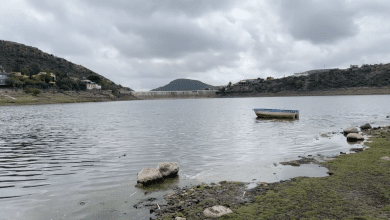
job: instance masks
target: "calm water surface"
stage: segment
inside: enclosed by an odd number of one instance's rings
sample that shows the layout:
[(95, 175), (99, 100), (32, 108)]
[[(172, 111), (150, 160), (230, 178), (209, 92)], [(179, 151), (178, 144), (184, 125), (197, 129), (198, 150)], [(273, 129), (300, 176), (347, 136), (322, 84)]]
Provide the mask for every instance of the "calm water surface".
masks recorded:
[[(132, 207), (139, 200), (146, 197), (142, 191), (134, 187), (137, 173), (145, 167), (154, 167), (159, 163), (165, 161), (174, 161), (180, 164), (180, 177), (177, 184), (181, 186), (197, 184), (198, 181), (217, 182), (221, 180), (238, 180), (252, 183), (261, 182), (273, 182), (298, 176), (324, 176), (327, 169), (312, 165), (306, 165), (299, 168), (277, 165), (281, 161), (295, 159), (299, 156), (321, 154), (329, 157), (347, 151), (352, 147), (340, 133), (345, 127), (358, 126), (368, 122), (375, 126), (390, 124), (390, 120), (385, 117), (390, 114), (390, 96), (386, 95), (372, 96), (296, 97), (211, 99), (159, 100), (95, 103), (0, 107), (0, 219), (150, 219), (146, 210), (137, 210)], [(279, 108), (300, 110), (300, 120), (291, 121), (258, 120), (252, 108)], [(166, 191), (154, 193), (153, 197), (161, 197)]]

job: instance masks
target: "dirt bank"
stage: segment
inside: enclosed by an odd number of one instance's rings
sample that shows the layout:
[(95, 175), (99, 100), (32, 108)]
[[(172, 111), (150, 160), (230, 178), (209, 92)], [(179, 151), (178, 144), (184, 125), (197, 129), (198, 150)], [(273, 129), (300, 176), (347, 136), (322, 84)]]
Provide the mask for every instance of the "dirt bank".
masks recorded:
[(61, 93), (54, 90), (41, 91), (43, 92), (37, 96), (35, 96), (26, 93), (22, 90), (6, 89), (0, 89), (0, 106), (11, 105), (18, 105), (41, 104), (69, 103), (88, 102), (102, 102), (109, 101), (132, 100), (137, 100), (139, 99), (131, 95), (124, 95), (116, 96), (108, 94), (104, 94), (101, 92), (84, 91), (76, 92), (70, 91)]

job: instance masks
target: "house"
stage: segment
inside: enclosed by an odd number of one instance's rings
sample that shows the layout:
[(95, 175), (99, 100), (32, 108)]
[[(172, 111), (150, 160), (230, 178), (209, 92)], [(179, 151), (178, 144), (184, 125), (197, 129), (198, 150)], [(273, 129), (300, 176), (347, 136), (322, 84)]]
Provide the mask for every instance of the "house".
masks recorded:
[(301, 72), (299, 73), (294, 73), (295, 78), (296, 77), (303, 76), (307, 76), (310, 75), (306, 72), (302, 72), (304, 73)]
[(353, 69), (358, 68), (358, 65), (350, 65), (350, 68)]
[(247, 85), (249, 84), (263, 82), (264, 80), (265, 79), (258, 78), (256, 79), (247, 79), (241, 80), (238, 82), (232, 85), (238, 86), (237, 85), (239, 86), (242, 85)]
[(9, 72), (13, 75), (18, 76), (22, 76), (21, 72)]
[(87, 90), (101, 90), (101, 86), (96, 83), (91, 81), (92, 80), (81, 80), (81, 81), (86, 83), (87, 87)]
[(9, 73), (4, 72), (0, 72), (0, 85), (7, 85), (5, 82), (7, 78), (9, 78), (11, 74)]

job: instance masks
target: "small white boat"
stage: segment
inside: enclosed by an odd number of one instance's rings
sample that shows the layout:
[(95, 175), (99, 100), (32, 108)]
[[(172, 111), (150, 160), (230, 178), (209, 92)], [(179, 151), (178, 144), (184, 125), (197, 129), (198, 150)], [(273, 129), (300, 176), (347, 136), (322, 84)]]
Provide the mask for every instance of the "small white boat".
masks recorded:
[(261, 118), (286, 118), (295, 119), (299, 119), (299, 110), (291, 110), (273, 109), (253, 109), (258, 117)]

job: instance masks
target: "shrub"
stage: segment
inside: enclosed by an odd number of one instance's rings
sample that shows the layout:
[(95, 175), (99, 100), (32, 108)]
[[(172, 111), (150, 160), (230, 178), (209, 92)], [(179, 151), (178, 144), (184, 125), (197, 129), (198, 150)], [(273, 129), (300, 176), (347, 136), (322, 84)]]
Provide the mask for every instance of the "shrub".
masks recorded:
[(27, 93), (29, 94), (33, 94), (31, 95), (36, 96), (40, 94), (41, 92), (41, 90), (40, 89), (28, 86), (23, 90)]

